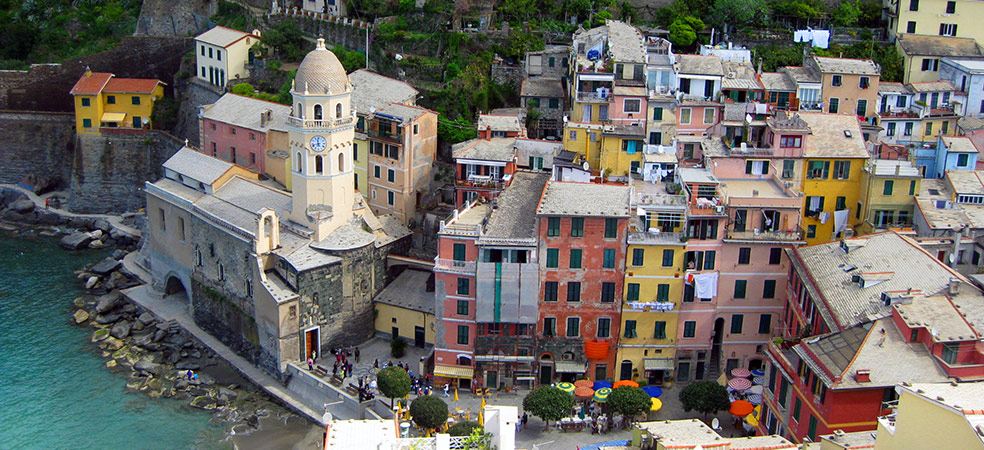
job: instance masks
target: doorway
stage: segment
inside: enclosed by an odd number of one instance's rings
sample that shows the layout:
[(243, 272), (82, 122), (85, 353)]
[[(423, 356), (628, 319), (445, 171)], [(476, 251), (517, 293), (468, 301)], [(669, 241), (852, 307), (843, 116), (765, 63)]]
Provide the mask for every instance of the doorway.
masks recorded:
[(702, 360), (696, 363), (695, 373), (694, 378), (696, 380), (703, 380), (705, 375), (706, 369), (706, 362)]
[(541, 362), (540, 369), (540, 385), (546, 386), (552, 384), (553, 371), (553, 367), (551, 363), (546, 363)]
[(712, 341), (712, 345), (710, 362), (713, 372), (718, 373), (720, 357), (722, 340), (724, 335), (725, 322), (724, 318), (717, 318), (715, 321)]
[(633, 365), (630, 360), (623, 360), (620, 367), (620, 380), (631, 380), (632, 376), (632, 371)]
[(415, 326), (415, 346), (419, 348), (424, 348), (425, 344), (425, 331), (424, 327), (419, 326)]
[(758, 370), (763, 368), (763, 360), (759, 359), (751, 359), (748, 364), (748, 368), (751, 372), (752, 371)]
[(499, 387), (498, 374), (498, 370), (490, 370), (486, 372), (486, 388), (496, 389), (496, 391)]
[(320, 356), (320, 329), (317, 327), (305, 330), (305, 348), (304, 359), (312, 358), (312, 355), (316, 356)]
[(662, 385), (663, 383), (665, 371), (661, 370), (649, 370), (647, 378), (647, 383), (651, 385)]

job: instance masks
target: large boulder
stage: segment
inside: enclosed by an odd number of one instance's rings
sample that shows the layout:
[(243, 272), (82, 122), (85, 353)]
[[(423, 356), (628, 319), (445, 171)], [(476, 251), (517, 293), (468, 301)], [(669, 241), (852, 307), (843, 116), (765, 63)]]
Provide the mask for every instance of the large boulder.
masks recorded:
[(161, 369), (161, 365), (145, 359), (141, 359), (134, 364), (133, 369), (143, 374), (147, 374), (158, 375)]
[(42, 210), (38, 212), (38, 222), (45, 225), (58, 225), (63, 222), (63, 218), (58, 214), (52, 211)]
[(95, 320), (98, 324), (102, 325), (106, 325), (114, 323), (120, 320), (122, 316), (120, 313), (111, 313), (109, 314), (101, 315), (97, 315)]
[(110, 331), (110, 335), (119, 339), (122, 339), (129, 335), (132, 328), (132, 324), (126, 320), (122, 320), (114, 325)]
[(140, 314), (137, 319), (145, 326), (147, 326), (155, 322), (155, 317), (149, 312), (145, 312), (141, 314)]
[(201, 366), (198, 362), (191, 360), (183, 360), (178, 362), (178, 363), (174, 365), (175, 369), (182, 370), (199, 370)]
[(122, 297), (120, 291), (114, 291), (97, 298), (97, 303), (95, 309), (96, 312), (102, 314), (112, 310), (120, 304)]
[(88, 233), (80, 232), (76, 232), (65, 236), (61, 239), (60, 244), (65, 248), (71, 250), (77, 250), (85, 247), (88, 243), (94, 239)]
[(133, 341), (134, 345), (145, 348), (153, 342), (153, 333), (147, 333), (135, 337)]
[(223, 387), (219, 387), (218, 389), (218, 393), (223, 396), (224, 396), (230, 400), (235, 400), (238, 396), (238, 394), (233, 390)]
[(216, 401), (208, 396), (203, 395), (194, 398), (190, 404), (190, 406), (206, 410), (211, 410), (216, 408)]
[(81, 324), (88, 320), (90, 316), (88, 312), (82, 309), (78, 309), (73, 316), (75, 321), (77, 324)]
[(98, 218), (92, 222), (92, 228), (100, 230), (104, 233), (109, 233), (112, 229), (110, 223), (106, 219)]
[(35, 209), (35, 203), (31, 200), (27, 198), (22, 198), (15, 201), (9, 205), (9, 209), (17, 212), (23, 214), (29, 213)]

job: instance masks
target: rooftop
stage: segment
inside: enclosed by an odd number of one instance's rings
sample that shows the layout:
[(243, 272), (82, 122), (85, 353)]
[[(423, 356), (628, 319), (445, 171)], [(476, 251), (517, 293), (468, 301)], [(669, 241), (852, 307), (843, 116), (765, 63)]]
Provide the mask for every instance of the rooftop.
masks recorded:
[(903, 52), (908, 55), (923, 55), (944, 57), (945, 56), (978, 56), (982, 55), (981, 49), (974, 39), (970, 38), (938, 36), (932, 35), (910, 34), (899, 34), (897, 38), (898, 45), (902, 48)]
[(970, 138), (962, 136), (940, 136), (948, 151), (955, 153), (978, 153), (979, 151)]
[(520, 93), (520, 97), (529, 97), (560, 98), (564, 96), (563, 84), (560, 79), (554, 78), (526, 78), (522, 81)]
[(260, 37), (252, 34), (220, 26), (216, 26), (211, 29), (195, 37), (195, 40), (209, 44), (225, 48), (247, 37), (252, 37), (258, 40)]
[(913, 91), (917, 93), (928, 92), (939, 92), (956, 91), (956, 88), (948, 81), (931, 81), (929, 82), (920, 82), (910, 83), (909, 85)]
[(434, 314), (435, 309), (433, 288), (427, 289), (428, 281), (434, 274), (429, 271), (406, 269), (398, 276), (373, 299), (374, 302), (381, 303), (430, 314)]
[(880, 69), (878, 65), (871, 60), (865, 59), (841, 58), (813, 56), (813, 59), (822, 73), (852, 74), (876, 76), (880, 75)]
[(705, 168), (678, 168), (678, 174), (684, 183), (716, 184), (720, 183), (710, 170)]
[(349, 80), (353, 88), (351, 99), (352, 104), (358, 114), (368, 115), (390, 103), (414, 104), (419, 91), (406, 82), (387, 77), (365, 69), (360, 69), (349, 74)]
[(160, 80), (156, 79), (117, 78), (113, 77), (108, 82), (103, 89), (103, 92), (120, 93), (128, 93), (151, 94), (158, 85), (163, 84)]
[(490, 128), (494, 131), (519, 132), (523, 129), (518, 116), (508, 115), (501, 115), (479, 114), (477, 129), (481, 132)]
[(516, 152), (515, 147), (516, 138), (493, 138), (485, 139), (479, 138), (453, 145), (453, 159), (465, 159), (504, 162), (512, 162)]
[(781, 72), (765, 72), (760, 75), (760, 82), (766, 91), (796, 91), (796, 83), (787, 73)]
[(811, 68), (803, 66), (786, 66), (780, 70), (785, 73), (796, 83), (820, 83), (820, 76)]
[(911, 161), (905, 160), (890, 160), (876, 159), (871, 161), (869, 166), (865, 168), (870, 173), (875, 176), (921, 177), (918, 168), (915, 167)]
[[(909, 289), (927, 295), (935, 295), (947, 289), (950, 279), (955, 278), (964, 283), (964, 288), (972, 288), (967, 280), (931, 255), (910, 238), (889, 231), (843, 240), (850, 250), (847, 254), (841, 247), (840, 241), (802, 247), (791, 251), (799, 256), (793, 259), (793, 264), (805, 270), (814, 282), (806, 284), (813, 297), (823, 301), (818, 302), (819, 312), (832, 329), (838, 324), (842, 328), (888, 316), (891, 310), (880, 297), (883, 292), (904, 292)], [(852, 275), (872, 274), (889, 274), (865, 282), (863, 288), (859, 282), (852, 282)]]
[(211, 215), (213, 219), (236, 228), (240, 231), (250, 236), (255, 236), (258, 216), (266, 209), (271, 209), (282, 217), (287, 217), (291, 209), (291, 195), (245, 179), (238, 176), (234, 176), (215, 191), (213, 195), (205, 195), (195, 202), (195, 209)]
[(909, 328), (923, 328), (935, 331), (934, 340), (938, 342), (951, 342), (976, 340), (977, 334), (947, 297), (942, 295), (926, 297), (916, 295), (910, 303), (903, 303), (892, 305)]
[(981, 415), (981, 411), (984, 411), (984, 382), (952, 383), (923, 383), (918, 382), (901, 386), (902, 389), (942, 406), (966, 415)]
[(492, 239), (497, 240), (536, 239), (536, 209), (545, 185), (552, 175), (545, 172), (532, 172), (523, 170), (515, 173), (509, 185), (495, 200), (495, 206), (491, 211), (481, 241)]
[(97, 95), (101, 92), (108, 82), (114, 75), (110, 73), (101, 73), (88, 71), (78, 80), (71, 90), (70, 93), (74, 95)]
[(629, 206), (630, 188), (625, 185), (549, 181), (538, 206), (537, 215), (544, 215), (615, 217), (626, 217), (630, 215)]
[[(812, 157), (827, 158), (837, 157), (842, 158), (868, 158), (869, 154), (866, 149), (857, 116), (844, 114), (814, 113), (799, 112), (798, 116), (807, 123), (811, 131), (810, 135), (804, 142), (803, 156), (808, 158)], [(846, 132), (851, 133), (849, 138)]]
[(879, 83), (879, 87), (878, 92), (881, 94), (887, 93), (902, 94), (912, 94), (912, 90), (909, 86), (899, 82), (885, 82), (883, 81)]
[(780, 198), (792, 198), (793, 196), (771, 178), (756, 179), (752, 178), (743, 178), (741, 179), (721, 179), (721, 187), (728, 197), (741, 197)]
[(947, 58), (944, 58), (943, 61), (953, 64), (959, 67), (963, 70), (967, 71), (973, 74), (979, 74), (984, 73), (984, 60), (978, 59)]
[(399, 432), (395, 421), (391, 419), (381, 420), (336, 420), (332, 421), (326, 432), (324, 449), (329, 450), (346, 450), (356, 448), (376, 449), (387, 448), (394, 448), (399, 439)]
[(614, 20), (609, 20), (605, 25), (608, 29), (608, 41), (609, 47), (612, 57), (615, 61), (624, 62), (645, 63), (646, 49), (642, 35), (637, 28), (623, 22)]
[[(286, 131), (286, 122), (292, 107), (276, 103), (230, 93), (226, 93), (213, 104), (203, 106), (203, 118), (263, 132), (271, 130)], [(261, 119), (261, 115), (266, 111), (270, 111), (272, 116), (268, 119)]]
[(978, 117), (968, 115), (958, 120), (958, 126), (962, 129), (967, 131), (974, 130), (984, 129), (984, 119), (976, 118)]
[(722, 89), (760, 90), (764, 88), (756, 78), (756, 69), (751, 63), (747, 62), (721, 62), (726, 77), (722, 79)]
[(414, 106), (410, 106), (400, 103), (390, 103), (381, 108), (377, 109), (374, 114), (380, 116), (387, 116), (387, 118), (399, 118), (401, 124), (406, 124), (431, 111), (424, 108)]
[(712, 55), (698, 55), (682, 54), (676, 56), (675, 71), (682, 75), (694, 75), (725, 76), (724, 69), (720, 57)]
[(984, 171), (961, 171), (953, 170), (951, 171), (946, 171), (946, 179), (953, 190), (954, 194), (971, 194), (984, 195), (984, 182), (981, 178)]
[[(951, 203), (949, 183), (942, 179), (924, 178), (920, 184), (920, 192), (916, 199), (916, 206), (926, 221), (930, 229), (940, 230), (945, 229), (955, 230), (970, 224), (970, 220), (961, 206)], [(960, 173), (954, 170), (947, 173)]]
[(767, 449), (772, 450), (793, 449), (797, 449), (798, 445), (793, 443), (781, 436), (777, 435), (768, 435), (764, 436), (736, 437), (729, 438), (731, 444), (728, 450), (762, 450)]
[(640, 422), (635, 424), (640, 430), (653, 436), (664, 447), (668, 449), (692, 449), (698, 446), (709, 448), (724, 448), (733, 450), (796, 449), (797, 445), (778, 435), (743, 437), (723, 437), (701, 421), (697, 419), (687, 420), (669, 420), (649, 422)]
[(840, 448), (847, 449), (875, 448), (875, 431), (861, 431), (857, 432), (823, 435), (819, 437), (818, 441), (824, 440), (835, 444)]
[(457, 209), (452, 216), (445, 220), (445, 225), (439, 232), (446, 234), (463, 234), (477, 236), (479, 231), (484, 224), (491, 209), (487, 203), (474, 202), (468, 207)]
[(183, 147), (163, 164), (164, 168), (209, 185), (213, 183), (220, 177), (233, 167), (233, 164), (220, 159), (211, 157), (186, 147)]

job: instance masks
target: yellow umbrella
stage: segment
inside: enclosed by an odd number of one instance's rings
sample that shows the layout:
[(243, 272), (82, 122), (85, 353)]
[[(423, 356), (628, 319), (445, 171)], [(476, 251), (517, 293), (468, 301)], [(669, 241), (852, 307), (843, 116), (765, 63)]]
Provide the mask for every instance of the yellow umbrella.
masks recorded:
[(459, 389), (455, 388), (454, 393), (454, 401), (457, 402), (459, 401), (458, 390)]
[(657, 411), (662, 408), (662, 403), (660, 399), (656, 398), (651, 398), (651, 406), (650, 411)]
[(486, 406), (486, 402), (485, 397), (482, 397), (481, 400), (481, 405), (480, 407), (483, 411)]
[(484, 407), (483, 405), (483, 409), (478, 412), (478, 421), (479, 425), (484, 426), (484, 415), (483, 413)]
[(563, 382), (556, 384), (556, 386), (555, 387), (565, 392), (569, 393), (573, 393), (576, 388), (576, 387), (573, 383), (567, 382)]

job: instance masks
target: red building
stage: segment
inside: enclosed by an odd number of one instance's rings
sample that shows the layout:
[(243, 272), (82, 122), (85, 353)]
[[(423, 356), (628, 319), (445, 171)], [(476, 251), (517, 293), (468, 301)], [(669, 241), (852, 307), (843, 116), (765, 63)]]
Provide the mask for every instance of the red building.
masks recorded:
[(455, 161), (455, 167), (456, 205), (461, 206), (473, 201), (480, 199), (490, 200), (498, 196), (509, 182), (516, 170), (517, 164), (516, 138), (480, 138), (457, 144), (453, 147), (453, 157)]
[(620, 322), (619, 300), (622, 296), (626, 235), (630, 212), (629, 205), (630, 187), (622, 185), (596, 184), (550, 181), (543, 192), (537, 211), (540, 271), (539, 333), (537, 346), (538, 382), (547, 385), (556, 379), (572, 380), (583, 374), (592, 379), (605, 379), (614, 377), (616, 348)]
[(953, 378), (962, 381), (984, 378), (984, 368), (977, 327), (984, 325), (984, 296), (965, 278), (936, 259), (912, 240), (891, 231), (824, 244), (786, 250), (791, 264), (782, 340), (768, 345), (767, 382), (759, 431), (765, 434), (780, 434), (798, 442), (840, 430), (848, 432), (876, 429), (877, 417), (886, 414), (897, 398), (894, 387), (901, 382), (940, 382)]
[[(202, 106), (200, 130), (202, 134), (201, 140), (203, 152), (217, 158), (243, 166), (264, 174), (268, 173), (267, 158), (277, 158), (267, 153), (282, 150), (282, 156), (278, 160), (281, 166), (286, 158), (288, 142), (286, 124), (291, 108), (285, 105), (229, 93), (226, 93), (213, 104)], [(283, 172), (282, 168), (273, 172)]]

